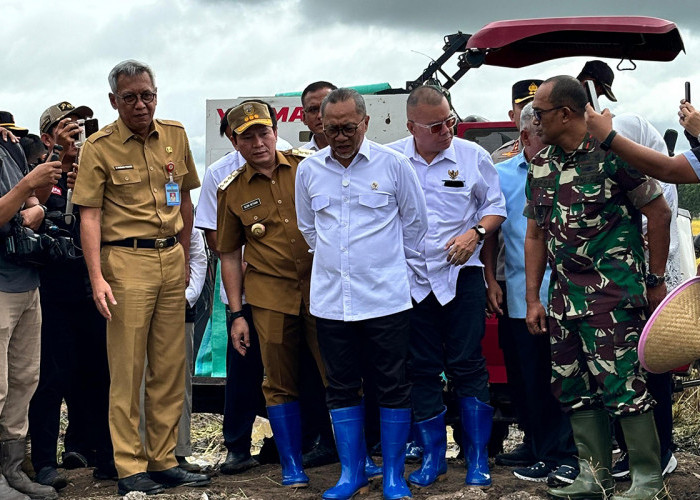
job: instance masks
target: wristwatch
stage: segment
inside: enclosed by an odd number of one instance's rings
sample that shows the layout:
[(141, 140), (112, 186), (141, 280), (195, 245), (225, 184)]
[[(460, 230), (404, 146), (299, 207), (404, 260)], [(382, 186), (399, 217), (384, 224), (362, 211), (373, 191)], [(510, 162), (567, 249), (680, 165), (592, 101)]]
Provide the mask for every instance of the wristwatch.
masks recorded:
[(477, 233), (479, 240), (479, 241), (483, 241), (486, 235), (486, 230), (483, 226), (479, 225), (476, 225), (471, 228), (472, 229)]
[(646, 286), (649, 288), (653, 288), (658, 286), (662, 284), (666, 281), (666, 275), (656, 275), (651, 273), (646, 275), (645, 280)]

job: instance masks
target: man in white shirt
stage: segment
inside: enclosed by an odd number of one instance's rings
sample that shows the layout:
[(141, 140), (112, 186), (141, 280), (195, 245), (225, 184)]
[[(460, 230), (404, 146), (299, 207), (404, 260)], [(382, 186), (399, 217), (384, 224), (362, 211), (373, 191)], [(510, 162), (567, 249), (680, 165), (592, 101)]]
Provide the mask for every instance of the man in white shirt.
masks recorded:
[(482, 265), (479, 255), (484, 237), (497, 230), (506, 217), (505, 202), (500, 189), (498, 176), (488, 152), (474, 143), (453, 138), (453, 131), (457, 121), (446, 98), (438, 88), (425, 85), (412, 90), (407, 101), (407, 113), (410, 136), (389, 145), (409, 158), (414, 166), (425, 195), (428, 212), (428, 234), (419, 250), (421, 265), (427, 271), (427, 282), (414, 284), (413, 290), (414, 308), (411, 315), (411, 339), (410, 343), (413, 413), (424, 450), (422, 467), (408, 478), (410, 482), (419, 486), (428, 486), (446, 472), (446, 438), (441, 373), (445, 371), (459, 399), (468, 469), (465, 484), (486, 485), (491, 483), (486, 446), (489, 442), (493, 409), (489, 404), (488, 375), (480, 344), (485, 331), (486, 293)]
[(422, 275), (420, 250), (427, 226), (425, 200), (413, 167), (405, 156), (364, 138), (369, 120), (364, 100), (355, 90), (341, 88), (331, 92), (322, 103), (323, 128), (330, 146), (301, 162), (297, 171), (295, 195), (298, 226), (314, 254), (311, 281), (311, 313), (317, 317), (318, 339), (327, 374), (327, 403), (331, 413), (342, 470), (338, 484), (324, 493), (324, 498), (347, 498), (367, 488), (367, 479), (363, 471), (364, 457), (362, 387), (363, 377), (375, 384), (380, 409), (381, 441), (383, 457), (383, 490), (385, 498), (403, 498), (412, 496), (403, 477), (405, 446), (411, 422), (410, 387), (405, 368), (408, 353), (411, 283), (425, 280), (410, 274)]
[(302, 118), (303, 122), (309, 129), (312, 133), (311, 140), (302, 146), (302, 149), (317, 151), (328, 146), (328, 142), (323, 132), (323, 126), (321, 114), (321, 104), (323, 100), (331, 91), (338, 87), (327, 81), (318, 81), (308, 85), (302, 93), (301, 100), (303, 111)]

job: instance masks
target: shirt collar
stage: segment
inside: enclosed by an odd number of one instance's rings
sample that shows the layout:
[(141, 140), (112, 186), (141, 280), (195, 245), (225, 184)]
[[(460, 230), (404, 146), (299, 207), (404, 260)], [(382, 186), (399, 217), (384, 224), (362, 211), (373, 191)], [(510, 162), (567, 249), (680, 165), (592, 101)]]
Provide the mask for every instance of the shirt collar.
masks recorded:
[[(263, 175), (251, 166), (250, 167), (246, 161), (245, 170), (242, 175), (243, 180), (250, 183), (253, 178), (257, 175)], [(276, 168), (280, 166), (284, 166), (291, 167), (291, 165), (285, 156), (280, 151), (276, 151)]]
[[(367, 161), (371, 161), (371, 156), (370, 141), (364, 136), (359, 149), (351, 164), (355, 163), (358, 156), (364, 156)], [(332, 161), (339, 164), (338, 160), (333, 156), (332, 148), (328, 147), (328, 151), (327, 155), (325, 159), (326, 164)]]
[(524, 150), (522, 150), (515, 156), (517, 163), (518, 167), (525, 169), (528, 169), (528, 163), (529, 163), (525, 157), (525, 155)]
[[(454, 136), (448, 148), (438, 153), (432, 161), (431, 165), (436, 163), (444, 159), (448, 160), (456, 164), (457, 162), (456, 151), (454, 145)], [(404, 154), (413, 160), (414, 159), (427, 165), (427, 163), (423, 157), (417, 152), (415, 145), (415, 139), (411, 136), (406, 145)]]
[(587, 131), (578, 147), (574, 150), (568, 153), (566, 152), (558, 145), (550, 146), (553, 148), (552, 152), (558, 159), (565, 160), (580, 154), (586, 154), (599, 144)]
[[(123, 121), (120, 116), (116, 121), (122, 144), (125, 144), (129, 139), (134, 138), (140, 140), (140, 136), (131, 131), (127, 125)], [(154, 119), (151, 124), (149, 132), (147, 136), (148, 138), (154, 133), (157, 138), (162, 130), (161, 125)]]

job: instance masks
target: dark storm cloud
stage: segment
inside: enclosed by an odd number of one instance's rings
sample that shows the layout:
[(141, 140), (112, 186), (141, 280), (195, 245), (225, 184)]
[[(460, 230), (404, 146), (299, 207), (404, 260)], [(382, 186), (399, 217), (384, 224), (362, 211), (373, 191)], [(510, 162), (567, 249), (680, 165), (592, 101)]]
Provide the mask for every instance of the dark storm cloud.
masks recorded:
[(684, 27), (692, 29), (700, 23), (700, 11), (697, 0), (683, 0), (670, 2), (639, 0), (633, 2), (609, 0), (591, 0), (575, 2), (551, 2), (488, 0), (406, 0), (397, 2), (370, 0), (357, 0), (353, 2), (329, 2), (325, 0), (303, 0), (300, 4), (303, 15), (315, 18), (316, 23), (340, 23), (346, 25), (375, 25), (417, 31), (437, 31), (446, 34), (458, 31), (472, 33), (491, 21), (513, 19), (572, 16), (619, 15), (640, 15), (664, 18)]

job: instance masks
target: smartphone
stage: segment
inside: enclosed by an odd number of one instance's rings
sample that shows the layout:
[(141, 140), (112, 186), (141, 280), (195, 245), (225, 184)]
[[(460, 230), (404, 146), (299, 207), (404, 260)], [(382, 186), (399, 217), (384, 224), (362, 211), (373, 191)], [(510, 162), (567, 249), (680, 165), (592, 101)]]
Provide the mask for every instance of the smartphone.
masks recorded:
[(84, 124), (85, 130), (85, 134), (86, 138), (88, 137), (99, 130), (98, 120), (95, 118), (89, 118), (91, 119), (86, 119)]
[(687, 81), (685, 83), (685, 101), (689, 103), (691, 102), (690, 83), (691, 82)]
[(598, 100), (594, 82), (591, 80), (586, 80), (584, 84), (584, 88), (585, 88), (588, 100), (591, 105), (596, 112), (600, 113), (600, 108)]

